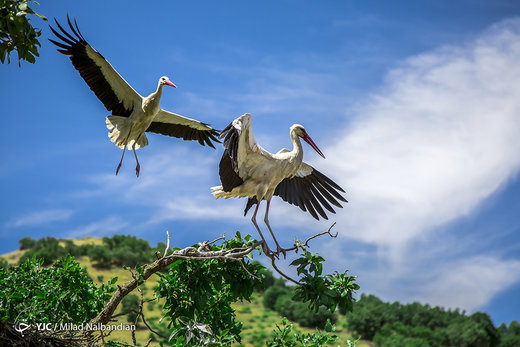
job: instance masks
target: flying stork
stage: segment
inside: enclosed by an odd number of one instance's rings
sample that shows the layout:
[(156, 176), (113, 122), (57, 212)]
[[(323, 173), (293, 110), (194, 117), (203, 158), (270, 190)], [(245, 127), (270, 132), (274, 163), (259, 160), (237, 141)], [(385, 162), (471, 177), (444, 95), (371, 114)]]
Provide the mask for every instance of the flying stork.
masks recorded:
[[(293, 150), (283, 149), (275, 154), (270, 153), (256, 143), (251, 126), (251, 115), (247, 113), (232, 121), (221, 133), (220, 139), (224, 139), (223, 144), (225, 149), (219, 165), (219, 174), (222, 186), (211, 187), (214, 198), (249, 197), (244, 212), (244, 217), (252, 206), (257, 204), (251, 220), (259, 233), (268, 252), (277, 255), (281, 252), (285, 255), (285, 250), (278, 243), (269, 224), (268, 215), (271, 199), (275, 195), (280, 197), (285, 201), (299, 207), (304, 211), (308, 211), (315, 219), (319, 220), (318, 213), (323, 219), (328, 219), (323, 207), (330, 212), (336, 213), (330, 204), (341, 208), (339, 201), (348, 202), (339, 194), (344, 191), (340, 186), (311, 166), (302, 161), (303, 157), (303, 151), (300, 138), (307, 142), (318, 154), (326, 158), (310, 137), (303, 126), (298, 124), (291, 125), (290, 134), (293, 145)], [(266, 200), (266, 207), (264, 220), (277, 246), (277, 252), (271, 252), (256, 222), (256, 216), (261, 200)]]
[(159, 103), (162, 93), (163, 86), (167, 85), (177, 88), (166, 76), (160, 78), (155, 92), (146, 97), (141, 96), (125, 81), (105, 58), (87, 43), (80, 31), (75, 20), (73, 25), (67, 15), (68, 24), (72, 33), (68, 32), (55, 20), (57, 26), (61, 33), (50, 26), (51, 31), (62, 41), (49, 40), (59, 47), (59, 52), (70, 57), (73, 65), (90, 88), (104, 105), (112, 114), (105, 118), (110, 140), (124, 150), (116, 171), (116, 176), (121, 166), (126, 149), (132, 149), (136, 160), (136, 175), (139, 176), (140, 167), (135, 150), (149, 144), (145, 132), (151, 132), (179, 138), (186, 140), (197, 140), (202, 146), (206, 145), (215, 148), (212, 141), (217, 141), (218, 131), (212, 128), (207, 124), (161, 109)]

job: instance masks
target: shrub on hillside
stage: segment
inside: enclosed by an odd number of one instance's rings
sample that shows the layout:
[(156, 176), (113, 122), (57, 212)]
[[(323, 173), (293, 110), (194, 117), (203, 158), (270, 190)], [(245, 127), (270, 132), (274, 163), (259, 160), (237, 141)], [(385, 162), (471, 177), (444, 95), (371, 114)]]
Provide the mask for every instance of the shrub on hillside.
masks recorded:
[(112, 252), (106, 246), (102, 245), (95, 245), (88, 248), (87, 253), (88, 257), (93, 261), (93, 265), (98, 268), (110, 268), (112, 264), (112, 257), (113, 259)]
[(115, 235), (112, 237), (103, 237), (103, 244), (112, 252), (112, 264), (119, 266), (125, 266), (134, 267), (138, 264), (143, 264), (152, 261), (152, 249), (147, 241), (143, 239), (138, 239), (137, 237), (128, 235)]
[(33, 248), (35, 246), (36, 242), (35, 240), (28, 236), (23, 238), (18, 241), (20, 245), (20, 250), (25, 250)]
[(73, 241), (69, 239), (66, 239), (61, 241), (65, 243), (65, 252), (75, 257), (77, 257), (86, 256), (89, 248), (93, 246), (91, 245), (86, 245), (88, 244), (82, 245), (75, 245)]
[(284, 286), (278, 285), (277, 285), (269, 287), (264, 293), (263, 298), (263, 305), (268, 308), (272, 310), (275, 310), (275, 305), (278, 298), (279, 297), (283, 295), (291, 295), (291, 291), (290, 288)]
[(65, 248), (60, 245), (59, 240), (53, 237), (40, 238), (27, 252), (22, 255), (19, 261), (19, 265), (23, 263), (27, 260), (33, 258), (40, 259), (43, 261), (43, 265), (46, 266), (51, 265), (54, 261), (67, 255)]

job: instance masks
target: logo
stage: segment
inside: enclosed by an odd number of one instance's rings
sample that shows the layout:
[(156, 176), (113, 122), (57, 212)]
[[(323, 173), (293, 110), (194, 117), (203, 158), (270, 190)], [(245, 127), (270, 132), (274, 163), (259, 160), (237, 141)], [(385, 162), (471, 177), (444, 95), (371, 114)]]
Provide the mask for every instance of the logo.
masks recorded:
[(14, 327), (15, 330), (20, 333), (23, 338), (24, 336), (23, 332), (29, 328), (31, 326), (25, 323), (21, 322), (17, 324)]

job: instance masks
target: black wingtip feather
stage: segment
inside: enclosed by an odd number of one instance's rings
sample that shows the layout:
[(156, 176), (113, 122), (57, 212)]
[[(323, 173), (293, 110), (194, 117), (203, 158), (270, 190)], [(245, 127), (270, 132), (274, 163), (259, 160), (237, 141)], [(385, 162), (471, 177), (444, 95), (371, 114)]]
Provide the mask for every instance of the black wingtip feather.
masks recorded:
[(59, 47), (58, 52), (63, 54), (69, 56), (74, 68), (78, 71), (89, 87), (112, 114), (118, 116), (127, 117), (133, 112), (133, 107), (126, 108), (124, 104), (114, 92), (111, 85), (104, 72), (88, 54), (89, 45), (79, 31), (76, 20), (74, 19), (75, 27), (72, 23), (68, 14), (67, 17), (67, 22), (70, 28), (70, 34), (55, 18), (55, 22), (58, 29), (49, 26), (53, 33), (61, 42), (53, 40), (51, 42)]
[[(69, 34), (59, 23), (56, 19), (56, 23), (58, 27), (65, 36), (69, 38), (72, 42), (73, 43), (69, 43), (72, 45), (76, 43), (78, 43), (78, 39)], [(66, 40), (62, 38), (64, 37), (59, 37), (64, 40)]]
[(64, 50), (69, 48), (70, 47), (66, 45), (59, 42), (55, 41), (51, 39), (48, 39), (49, 41), (59, 47), (63, 48)]
[[(70, 28), (75, 35), (79, 38), (80, 36), (76, 31), (70, 19), (69, 14), (67, 14), (67, 21), (69, 25)], [(76, 21), (75, 19), (74, 17), (74, 21)], [(77, 23), (76, 24), (77, 26)]]
[[(61, 34), (55, 30), (52, 26), (49, 25), (49, 27), (56, 37), (57, 37), (69, 45), (67, 48), (70, 49), (77, 43), (75, 40), (72, 41), (66, 38)], [(59, 27), (59, 23), (57, 23), (58, 25)]]
[(189, 141), (194, 140), (198, 141), (199, 144), (203, 146), (207, 145), (215, 150), (215, 146), (212, 144), (211, 140), (218, 142), (215, 137), (216, 134), (218, 134), (215, 129), (203, 130), (196, 129), (186, 125), (172, 123), (156, 122), (152, 122), (146, 132), (151, 132), (173, 137), (181, 138)]
[(309, 174), (302, 177), (295, 176), (290, 178), (286, 178), (280, 182), (276, 188), (274, 194), (281, 197), (284, 201), (297, 206), (304, 211), (308, 211), (315, 219), (319, 220), (318, 213), (323, 219), (328, 219), (327, 215), (324, 208), (330, 212), (335, 214), (335, 211), (330, 204), (340, 208), (343, 206), (335, 199), (346, 202), (348, 201), (339, 193), (344, 192), (342, 188), (323, 174), (314, 169)]
[(77, 33), (78, 37), (85, 41), (86, 41), (83, 36), (77, 24), (76, 18), (74, 18), (74, 22), (76, 30), (77, 30), (76, 35)]

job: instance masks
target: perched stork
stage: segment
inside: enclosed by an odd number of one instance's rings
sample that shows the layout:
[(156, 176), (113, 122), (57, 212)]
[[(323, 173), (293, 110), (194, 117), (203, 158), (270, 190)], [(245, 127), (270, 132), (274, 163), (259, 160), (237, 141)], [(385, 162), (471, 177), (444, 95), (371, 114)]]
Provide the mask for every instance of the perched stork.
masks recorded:
[(107, 60), (87, 43), (79, 30), (76, 21), (72, 24), (67, 15), (68, 24), (72, 33), (68, 32), (55, 20), (57, 26), (61, 33), (51, 27), (52, 31), (61, 42), (49, 40), (59, 47), (58, 52), (70, 56), (73, 65), (90, 88), (112, 114), (106, 118), (106, 123), (109, 133), (109, 139), (124, 151), (116, 170), (116, 176), (121, 166), (126, 148), (132, 149), (136, 160), (136, 175), (139, 176), (140, 167), (135, 150), (149, 144), (145, 132), (152, 132), (188, 140), (196, 140), (202, 145), (206, 145), (215, 148), (212, 141), (218, 142), (217, 138), (218, 132), (207, 124), (163, 110), (159, 106), (163, 86), (167, 85), (177, 88), (165, 75), (159, 79), (157, 90), (145, 98), (137, 93), (118, 73)]
[(320, 156), (325, 157), (307, 133), (303, 126), (295, 123), (290, 129), (290, 135), (294, 148), (290, 151), (284, 148), (275, 154), (270, 153), (259, 146), (255, 140), (251, 126), (251, 115), (247, 113), (234, 120), (222, 132), (219, 139), (224, 139), (224, 146), (225, 150), (219, 165), (219, 171), (221, 186), (212, 187), (214, 198), (249, 197), (243, 215), (256, 203), (256, 207), (251, 220), (262, 238), (268, 252), (271, 252), (256, 222), (256, 215), (261, 201), (266, 200), (265, 222), (277, 246), (276, 256), (281, 252), (285, 255), (285, 251), (278, 243), (269, 224), (268, 215), (271, 198), (275, 195), (280, 197), (285, 201), (299, 207), (304, 211), (308, 211), (315, 219), (319, 220), (318, 213), (323, 219), (328, 219), (323, 207), (329, 211), (335, 213), (329, 202), (338, 207), (342, 207), (338, 200), (348, 202), (339, 194), (345, 191), (330, 179), (309, 165), (303, 162), (303, 151), (300, 138), (304, 139)]

